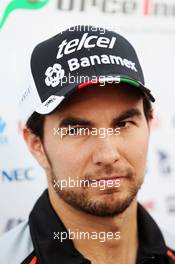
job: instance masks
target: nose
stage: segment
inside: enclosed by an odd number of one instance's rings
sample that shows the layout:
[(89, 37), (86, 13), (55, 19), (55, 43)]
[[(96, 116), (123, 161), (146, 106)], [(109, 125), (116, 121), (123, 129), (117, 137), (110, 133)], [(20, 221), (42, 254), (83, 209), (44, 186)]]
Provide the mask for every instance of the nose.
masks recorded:
[(94, 164), (99, 166), (113, 164), (119, 160), (120, 159), (119, 146), (117, 146), (116, 141), (117, 140), (114, 140), (112, 136), (107, 136), (104, 138), (98, 138), (96, 143), (94, 146), (93, 158), (93, 162)]

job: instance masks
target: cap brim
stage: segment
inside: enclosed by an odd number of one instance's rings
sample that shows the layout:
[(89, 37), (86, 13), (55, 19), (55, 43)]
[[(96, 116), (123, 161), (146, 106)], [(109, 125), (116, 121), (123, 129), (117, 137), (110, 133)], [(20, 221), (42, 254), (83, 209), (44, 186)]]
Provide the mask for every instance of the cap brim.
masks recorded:
[(77, 85), (73, 84), (71, 84), (66, 87), (64, 87), (64, 91), (59, 91), (56, 95), (52, 95), (35, 110), (38, 113), (45, 115), (50, 113), (56, 109), (61, 103), (63, 100), (71, 96), (71, 94), (75, 92), (77, 88), (78, 89), (81, 89), (85, 87), (87, 87), (94, 84), (103, 83), (101, 82), (110, 84), (115, 83), (117, 84), (122, 83), (126, 83), (139, 89), (151, 102), (155, 102), (155, 98), (152, 96), (151, 91), (147, 88), (140, 82), (136, 80), (134, 80), (127, 76), (120, 75), (114, 76), (110, 75), (108, 76), (103, 76), (103, 78), (101, 78), (93, 79), (87, 82), (83, 82), (83, 83)]
[(110, 83), (126, 83), (131, 85), (140, 89), (141, 92), (147, 96), (150, 101), (155, 102), (155, 99), (151, 93), (151, 91), (147, 88), (140, 82), (136, 80), (134, 80), (129, 77), (122, 75), (118, 76), (118, 75), (116, 76), (110, 76), (104, 77), (100, 79), (98, 79), (98, 81), (91, 80), (91, 81), (83, 83), (78, 86), (78, 89), (80, 89), (84, 87), (87, 87), (88, 85), (92, 85), (92, 84), (105, 82), (109, 84)]

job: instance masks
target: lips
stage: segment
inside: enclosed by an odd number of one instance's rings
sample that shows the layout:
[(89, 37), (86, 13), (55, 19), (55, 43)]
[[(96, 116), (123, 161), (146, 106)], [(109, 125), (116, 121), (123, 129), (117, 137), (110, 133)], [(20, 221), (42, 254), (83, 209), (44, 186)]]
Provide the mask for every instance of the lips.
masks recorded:
[(120, 184), (121, 180), (125, 178), (126, 178), (128, 177), (120, 176), (113, 176), (109, 177), (105, 177), (97, 179), (90, 180), (91, 183), (96, 182), (99, 184), (106, 184), (104, 185), (108, 186), (108, 184), (113, 185)]
[(97, 181), (99, 181), (97, 182), (104, 180), (102, 181), (107, 181), (111, 180), (115, 181), (116, 180), (120, 180), (127, 177), (122, 176), (110, 176), (112, 177), (107, 177), (98, 179), (94, 179)]

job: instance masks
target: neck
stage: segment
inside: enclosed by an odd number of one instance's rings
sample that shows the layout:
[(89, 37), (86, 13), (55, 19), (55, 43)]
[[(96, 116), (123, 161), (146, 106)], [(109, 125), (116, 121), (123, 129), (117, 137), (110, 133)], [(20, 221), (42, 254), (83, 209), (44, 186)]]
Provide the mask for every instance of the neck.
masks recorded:
[[(122, 214), (110, 217), (99, 217), (85, 213), (85, 212), (77, 210), (66, 203), (55, 193), (49, 190), (49, 197), (52, 205), (56, 213), (64, 224), (67, 230), (69, 230), (75, 234), (78, 234), (78, 239), (74, 239), (73, 242), (76, 249), (86, 258), (90, 260), (94, 264), (109, 264), (113, 263), (124, 264), (135, 264), (136, 260), (138, 244), (137, 227), (137, 203), (135, 199), (131, 204)], [(81, 240), (80, 237), (80, 232), (81, 234)]]

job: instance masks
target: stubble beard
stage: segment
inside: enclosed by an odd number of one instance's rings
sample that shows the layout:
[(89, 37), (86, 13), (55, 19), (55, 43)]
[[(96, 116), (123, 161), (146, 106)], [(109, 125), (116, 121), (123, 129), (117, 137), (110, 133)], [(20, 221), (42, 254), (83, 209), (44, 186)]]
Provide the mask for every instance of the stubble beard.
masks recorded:
[[(141, 187), (142, 183), (142, 180), (141, 180), (137, 182), (133, 180), (134, 178), (133, 172), (129, 169), (127, 173), (128, 175), (128, 179), (126, 180), (130, 181), (130, 185), (125, 196), (121, 198), (117, 196), (120, 196), (119, 191), (114, 192), (114, 190), (109, 191), (106, 195), (111, 195), (111, 199), (107, 199), (110, 197), (100, 199), (96, 199), (96, 200), (90, 197), (89, 196), (88, 188), (82, 188), (77, 190), (77, 188), (66, 188), (62, 189), (58, 187), (54, 189), (57, 195), (65, 202), (76, 209), (95, 216), (104, 217), (110, 217), (118, 215), (124, 212), (131, 204), (136, 197), (138, 192)], [(51, 181), (53, 185), (57, 178), (53, 170), (52, 169), (51, 176)]]

